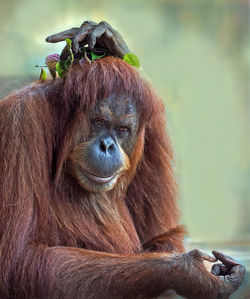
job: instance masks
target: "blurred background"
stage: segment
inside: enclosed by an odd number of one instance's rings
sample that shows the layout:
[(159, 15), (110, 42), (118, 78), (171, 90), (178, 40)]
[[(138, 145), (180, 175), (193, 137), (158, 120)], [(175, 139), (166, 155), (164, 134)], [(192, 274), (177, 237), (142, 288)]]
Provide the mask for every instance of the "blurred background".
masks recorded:
[(168, 121), (167, 126), (174, 147), (176, 174), (180, 190), (180, 202), (183, 217), (182, 221), (186, 226), (189, 233), (187, 237), (187, 247), (217, 248), (237, 257), (246, 264), (250, 265), (250, 238), (249, 139), (249, 78), (250, 56), (249, 16), (250, 10), (249, 1), (243, 0), (104, 0), (52, 0), (0, 0), (0, 98), (27, 83), (39, 78), (40, 69), (33, 66), (37, 64), (43, 65), (46, 55), (54, 53), (60, 53), (65, 43), (48, 44), (44, 41), (47, 35), (67, 29), (80, 26), (83, 21), (90, 19), (97, 22), (104, 20), (108, 22), (121, 33), (131, 49), (140, 59), (143, 70), (166, 104)]

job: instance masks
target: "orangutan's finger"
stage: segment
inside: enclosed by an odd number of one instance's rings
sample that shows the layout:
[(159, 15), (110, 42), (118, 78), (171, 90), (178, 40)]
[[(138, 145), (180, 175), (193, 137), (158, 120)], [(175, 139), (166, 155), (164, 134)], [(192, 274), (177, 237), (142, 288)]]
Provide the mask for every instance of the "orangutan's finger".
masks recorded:
[(63, 41), (67, 38), (68, 38), (72, 39), (76, 33), (79, 29), (80, 28), (71, 28), (73, 29), (63, 31), (49, 36), (46, 38), (46, 42), (52, 43), (56, 43), (62, 41)]

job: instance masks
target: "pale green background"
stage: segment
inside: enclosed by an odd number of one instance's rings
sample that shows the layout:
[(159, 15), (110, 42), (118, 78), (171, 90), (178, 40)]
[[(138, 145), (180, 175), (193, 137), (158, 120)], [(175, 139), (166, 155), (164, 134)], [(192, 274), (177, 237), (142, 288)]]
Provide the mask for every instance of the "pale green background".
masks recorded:
[(52, 0), (0, 0), (0, 96), (4, 95), (14, 88), (39, 76), (39, 69), (34, 68), (34, 64), (43, 64), (45, 56), (52, 53), (60, 53), (64, 43), (53, 45), (44, 42), (45, 37), (50, 34), (79, 25), (88, 18), (98, 22), (105, 20), (121, 32), (133, 52), (140, 58), (144, 71), (166, 103), (168, 120), (168, 129), (172, 139), (176, 158), (176, 174), (180, 188), (180, 199), (183, 215), (183, 221), (189, 232), (189, 236), (193, 242), (224, 241), (240, 242), (243, 240), (248, 241), (250, 236), (249, 159), (249, 98), (248, 73), (250, 61), (249, 20), (249, 8), (248, 1), (212, 0), (188, 1), (168, 0), (136, 1)]

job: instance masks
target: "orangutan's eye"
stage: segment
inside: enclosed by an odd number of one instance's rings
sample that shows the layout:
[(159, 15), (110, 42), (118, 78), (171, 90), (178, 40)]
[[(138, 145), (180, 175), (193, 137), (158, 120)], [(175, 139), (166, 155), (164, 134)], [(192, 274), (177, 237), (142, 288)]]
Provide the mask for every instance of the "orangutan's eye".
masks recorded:
[(123, 125), (118, 128), (119, 132), (123, 133), (128, 132), (130, 131), (129, 127), (124, 125)]
[(103, 127), (105, 124), (105, 119), (99, 117), (95, 119), (94, 122), (96, 126)]

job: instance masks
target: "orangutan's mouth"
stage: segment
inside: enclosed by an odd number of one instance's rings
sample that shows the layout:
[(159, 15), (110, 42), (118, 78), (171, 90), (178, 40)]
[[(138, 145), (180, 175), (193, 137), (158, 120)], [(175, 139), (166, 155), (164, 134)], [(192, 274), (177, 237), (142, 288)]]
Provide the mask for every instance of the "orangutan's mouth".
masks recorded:
[(96, 174), (91, 173), (87, 170), (81, 167), (82, 170), (86, 176), (88, 178), (93, 181), (97, 183), (104, 184), (109, 182), (113, 180), (117, 175), (117, 173), (114, 173), (113, 175), (106, 177), (102, 177), (94, 175)]

